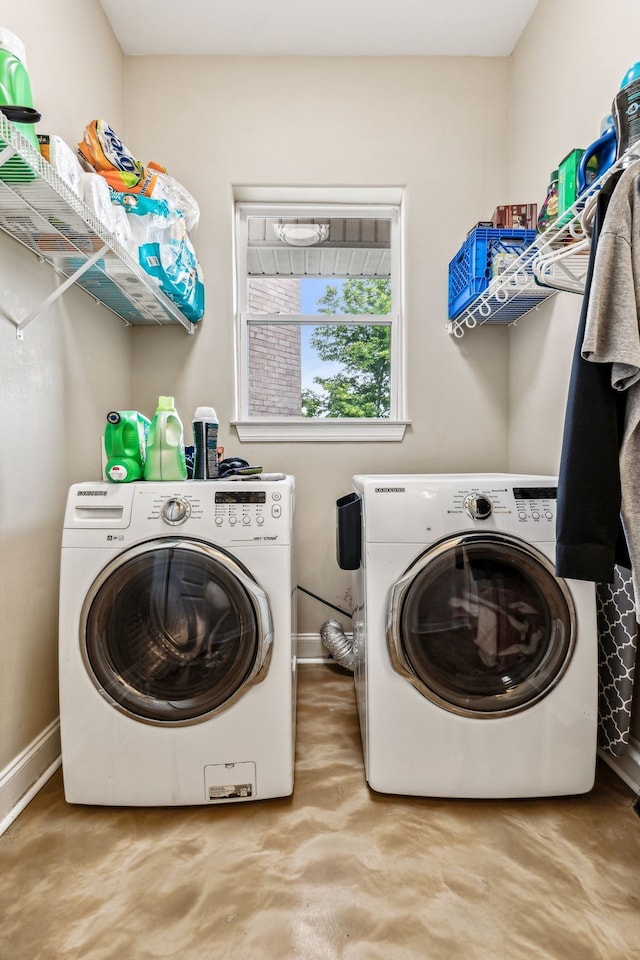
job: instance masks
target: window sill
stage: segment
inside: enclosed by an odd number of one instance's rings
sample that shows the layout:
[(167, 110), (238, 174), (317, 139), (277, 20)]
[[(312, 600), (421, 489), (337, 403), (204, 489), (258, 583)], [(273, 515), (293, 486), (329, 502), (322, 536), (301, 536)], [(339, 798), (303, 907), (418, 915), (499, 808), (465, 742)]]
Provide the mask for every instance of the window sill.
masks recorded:
[(326, 441), (333, 442), (374, 441), (397, 442), (402, 441), (406, 428), (410, 421), (402, 420), (312, 420), (300, 418), (278, 420), (258, 419), (252, 420), (232, 421), (240, 440), (244, 442), (257, 442), (266, 441), (275, 442)]

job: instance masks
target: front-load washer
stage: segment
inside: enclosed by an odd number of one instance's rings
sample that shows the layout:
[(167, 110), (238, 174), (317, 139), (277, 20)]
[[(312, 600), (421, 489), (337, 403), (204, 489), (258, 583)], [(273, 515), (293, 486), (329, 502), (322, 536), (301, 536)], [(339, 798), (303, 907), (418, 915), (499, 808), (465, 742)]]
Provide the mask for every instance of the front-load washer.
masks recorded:
[(293, 551), (294, 479), (266, 480), (110, 483), (89, 481), (70, 487), (62, 536), (59, 632), (60, 716), (65, 797), (71, 803), (117, 805), (177, 805), (239, 802), (290, 795), (293, 788), (296, 677)]
[(555, 547), (556, 479), (551, 476), (461, 475), (355, 476), (352, 492), (338, 502), (339, 557), (347, 558), (339, 565), (354, 570), (354, 674), (367, 780), (372, 789), (386, 793), (457, 798), (506, 798), (577, 794), (589, 791), (594, 782), (597, 730), (597, 644), (594, 584), (556, 579), (553, 562)]

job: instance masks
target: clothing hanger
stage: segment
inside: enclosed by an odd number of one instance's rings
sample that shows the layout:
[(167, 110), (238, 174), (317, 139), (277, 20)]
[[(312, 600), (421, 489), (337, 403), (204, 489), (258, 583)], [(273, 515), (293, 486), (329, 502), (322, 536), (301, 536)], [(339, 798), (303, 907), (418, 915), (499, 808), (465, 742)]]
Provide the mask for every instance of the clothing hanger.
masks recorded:
[(584, 237), (561, 248), (539, 256), (533, 263), (532, 268), (537, 282), (541, 285), (568, 292), (584, 293), (590, 243), (589, 237)]

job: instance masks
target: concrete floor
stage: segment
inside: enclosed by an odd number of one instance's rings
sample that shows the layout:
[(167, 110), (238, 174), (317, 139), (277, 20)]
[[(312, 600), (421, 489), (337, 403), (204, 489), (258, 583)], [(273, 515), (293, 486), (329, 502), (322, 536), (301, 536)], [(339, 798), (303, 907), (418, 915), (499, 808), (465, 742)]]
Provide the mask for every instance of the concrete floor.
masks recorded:
[(337, 667), (310, 664), (299, 669), (296, 787), (292, 798), (226, 806), (155, 809), (76, 807), (64, 803), (61, 773), (55, 775), (0, 840), (0, 960), (220, 960), (243, 956), (255, 960), (595, 960), (634, 960), (640, 955), (640, 820), (632, 810), (633, 794), (605, 765), (599, 767), (595, 790), (578, 798), (504, 801), (433, 800), (377, 795), (368, 790), (364, 778), (352, 679)]

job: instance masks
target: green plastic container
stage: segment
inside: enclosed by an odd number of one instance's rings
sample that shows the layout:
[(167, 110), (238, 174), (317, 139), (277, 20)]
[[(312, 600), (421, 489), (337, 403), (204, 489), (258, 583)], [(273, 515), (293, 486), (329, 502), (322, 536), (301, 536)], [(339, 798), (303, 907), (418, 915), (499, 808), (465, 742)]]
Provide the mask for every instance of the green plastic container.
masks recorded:
[(144, 479), (154, 481), (179, 481), (187, 479), (183, 426), (175, 408), (173, 397), (159, 396), (157, 409), (151, 422), (147, 443), (146, 456), (144, 468)]
[[(40, 120), (39, 116), (33, 109), (31, 86), (26, 66), (26, 58), (23, 43), (13, 34), (4, 28), (0, 28), (0, 106), (24, 108), (23, 112), (32, 114), (34, 120)], [(33, 169), (20, 158), (15, 156), (0, 166), (0, 180), (7, 182), (22, 182), (34, 179), (36, 175)], [(15, 122), (14, 126), (31, 144), (38, 153), (40, 153), (34, 123)], [(7, 145), (0, 137), (0, 149)]]
[(107, 459), (105, 470), (107, 479), (116, 482), (130, 482), (142, 479), (145, 465), (147, 439), (150, 427), (150, 420), (137, 411), (112, 411), (108, 413), (104, 439)]
[(574, 204), (578, 196), (577, 179), (578, 169), (585, 150), (580, 148), (575, 148), (560, 163), (558, 169), (558, 214), (560, 218), (570, 206)]

